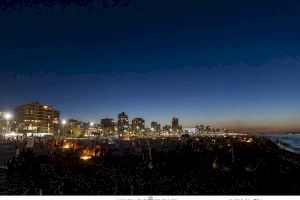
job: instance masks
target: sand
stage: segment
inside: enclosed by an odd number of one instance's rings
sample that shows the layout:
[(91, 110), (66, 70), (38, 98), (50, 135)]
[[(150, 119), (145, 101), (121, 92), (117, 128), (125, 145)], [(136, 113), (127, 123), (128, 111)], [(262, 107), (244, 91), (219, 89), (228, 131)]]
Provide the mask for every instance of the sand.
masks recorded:
[[(280, 149), (268, 139), (253, 136), (253, 141), (248, 143), (241, 137), (205, 137), (180, 139), (176, 138), (151, 140), (140, 139), (133, 141), (123, 141), (117, 145), (109, 145), (102, 142), (103, 148), (107, 149), (106, 156), (85, 161), (78, 159), (78, 154), (71, 152), (60, 152), (55, 156), (40, 156), (36, 154), (27, 157), (22, 161), (18, 161), (19, 166), (11, 178), (7, 178), (3, 169), (1, 173), (1, 179), (0, 194), (17, 195), (27, 194), (36, 195), (40, 194), (47, 195), (155, 195), (281, 195), (300, 194), (300, 178), (299, 155), (287, 152)], [(3, 145), (2, 150), (12, 153), (11, 148)], [(2, 156), (1, 160), (6, 159), (8, 155)]]

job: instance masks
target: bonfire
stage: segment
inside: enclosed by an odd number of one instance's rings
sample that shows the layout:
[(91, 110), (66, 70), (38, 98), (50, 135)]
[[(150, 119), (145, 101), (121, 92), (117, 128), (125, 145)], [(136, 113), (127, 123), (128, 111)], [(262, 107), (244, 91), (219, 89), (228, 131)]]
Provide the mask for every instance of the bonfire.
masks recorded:
[(77, 149), (77, 147), (76, 143), (75, 143), (71, 141), (67, 142), (69, 141), (64, 141), (62, 147), (60, 148), (67, 149)]
[(65, 149), (69, 149), (70, 148), (70, 144), (68, 143), (64, 143), (66, 144), (63, 144), (62, 148)]
[(87, 149), (85, 149), (82, 154), (80, 158), (80, 159), (84, 160), (88, 160), (95, 156), (95, 155), (94, 151)]

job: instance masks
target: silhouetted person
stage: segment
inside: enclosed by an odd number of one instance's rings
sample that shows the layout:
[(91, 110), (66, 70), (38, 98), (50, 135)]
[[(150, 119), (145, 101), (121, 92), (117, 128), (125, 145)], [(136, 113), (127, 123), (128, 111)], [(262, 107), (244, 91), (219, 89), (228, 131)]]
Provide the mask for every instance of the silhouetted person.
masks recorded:
[(10, 158), (9, 158), (7, 162), (7, 178), (12, 178), (13, 175), (15, 171), (16, 166), (16, 162), (14, 157)]

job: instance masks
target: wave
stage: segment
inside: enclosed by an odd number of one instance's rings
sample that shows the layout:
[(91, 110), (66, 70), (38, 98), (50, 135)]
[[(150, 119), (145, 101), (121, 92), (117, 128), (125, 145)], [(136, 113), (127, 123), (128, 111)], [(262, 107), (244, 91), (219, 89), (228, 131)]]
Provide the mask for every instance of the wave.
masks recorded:
[(300, 134), (270, 134), (266, 136), (271, 139), (272, 139), (272, 141), (276, 143), (280, 148), (294, 153), (300, 154)]

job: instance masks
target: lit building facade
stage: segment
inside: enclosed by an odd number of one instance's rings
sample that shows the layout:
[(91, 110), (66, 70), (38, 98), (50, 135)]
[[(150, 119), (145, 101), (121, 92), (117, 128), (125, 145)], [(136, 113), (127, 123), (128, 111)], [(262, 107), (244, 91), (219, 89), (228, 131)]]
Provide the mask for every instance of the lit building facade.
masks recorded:
[(145, 120), (142, 118), (134, 118), (132, 121), (132, 130), (133, 134), (138, 134), (136, 135), (143, 134), (144, 134), (145, 130)]
[(67, 133), (75, 137), (78, 137), (83, 135), (84, 134), (84, 130), (83, 125), (84, 123), (81, 121), (73, 119), (69, 119), (66, 124), (65, 126), (66, 126), (65, 128)]
[(161, 125), (154, 121), (152, 121), (151, 124), (151, 131), (154, 132), (160, 132), (161, 128)]
[(119, 135), (124, 135), (129, 134), (130, 128), (128, 119), (128, 115), (124, 112), (121, 112), (118, 116), (118, 120), (117, 124), (118, 132)]
[(101, 130), (100, 124), (94, 124), (90, 122), (85, 122), (78, 120), (74, 119), (70, 119), (65, 123), (67, 124), (62, 125), (60, 129), (61, 133), (65, 135), (69, 135), (75, 137), (79, 137), (96, 135), (100, 133), (100, 128)]
[(25, 133), (32, 132), (47, 133), (51, 133), (55, 134), (58, 132), (59, 124), (59, 111), (55, 110), (53, 106), (47, 105), (42, 105), (38, 102), (32, 102), (32, 103), (21, 105), (16, 107), (15, 110), (15, 120), (17, 125), (16, 129), (18, 132)]
[(4, 133), (7, 132), (7, 121), (4, 116), (5, 116), (5, 112), (1, 112), (0, 110), (0, 133)]
[(103, 118), (105, 119), (101, 119), (101, 126), (102, 132), (105, 136), (114, 135), (116, 133), (117, 129), (116, 125), (114, 120), (110, 118)]

